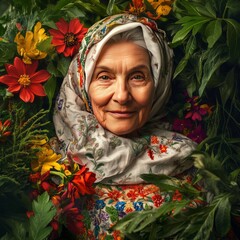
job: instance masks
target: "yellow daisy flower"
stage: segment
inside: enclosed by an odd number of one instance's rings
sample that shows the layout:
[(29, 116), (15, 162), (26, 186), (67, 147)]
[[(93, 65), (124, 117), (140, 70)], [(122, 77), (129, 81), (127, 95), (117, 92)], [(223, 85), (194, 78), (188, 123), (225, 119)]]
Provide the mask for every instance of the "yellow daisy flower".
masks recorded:
[(50, 37), (45, 34), (45, 29), (40, 27), (42, 27), (41, 22), (37, 22), (34, 28), (34, 32), (30, 31), (27, 31), (25, 37), (19, 32), (16, 36), (14, 41), (17, 43), (17, 50), (19, 55), (23, 57), (23, 62), (26, 64), (31, 64), (32, 62), (32, 58), (36, 60), (45, 58), (48, 54), (37, 49), (37, 45), (41, 42)]

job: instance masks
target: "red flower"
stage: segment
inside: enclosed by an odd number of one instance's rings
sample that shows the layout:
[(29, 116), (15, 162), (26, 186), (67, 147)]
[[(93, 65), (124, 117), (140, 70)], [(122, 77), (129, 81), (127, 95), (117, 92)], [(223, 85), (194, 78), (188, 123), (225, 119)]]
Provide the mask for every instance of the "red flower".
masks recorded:
[(154, 154), (152, 150), (150, 148), (148, 151), (148, 156), (152, 159), (150, 160), (154, 160)]
[(50, 74), (45, 70), (41, 70), (37, 72), (36, 71), (38, 66), (38, 62), (36, 61), (32, 61), (32, 64), (25, 64), (20, 58), (16, 57), (15, 57), (13, 66), (12, 64), (6, 64), (6, 70), (8, 74), (4, 75), (0, 77), (0, 82), (5, 84), (8, 85), (8, 91), (14, 93), (20, 92), (19, 93), (19, 97), (25, 102), (33, 102), (34, 100), (35, 95), (40, 96), (44, 96), (46, 95), (43, 87), (40, 83), (47, 81), (50, 76)]
[(176, 190), (173, 196), (173, 201), (181, 201), (182, 199), (182, 194), (177, 190)]
[(164, 201), (164, 200), (161, 195), (157, 194), (153, 196), (152, 199), (154, 203), (154, 206), (158, 207), (161, 206)]
[(88, 172), (88, 168), (85, 167), (87, 166), (82, 166), (80, 170), (76, 173), (75, 173), (73, 178), (71, 182), (77, 188), (78, 192), (82, 195), (88, 194), (92, 194), (95, 192), (93, 186), (93, 185), (96, 180), (95, 174), (91, 172)]
[(34, 173), (30, 174), (29, 179), (30, 182), (35, 183), (36, 183), (41, 180), (41, 176), (40, 172), (36, 172), (38, 173)]
[(84, 233), (85, 231), (85, 229), (83, 221), (81, 221), (85, 218), (78, 212), (80, 211), (76, 208), (69, 208), (71, 209), (66, 209), (64, 212), (65, 224), (68, 230), (72, 232), (72, 233), (76, 235), (80, 235)]
[(77, 18), (73, 19), (69, 22), (69, 25), (62, 17), (56, 24), (58, 30), (54, 29), (49, 30), (49, 31), (53, 38), (51, 43), (55, 46), (58, 53), (63, 53), (65, 57), (72, 56), (77, 53), (78, 50), (81, 42), (83, 38), (87, 31), (87, 28), (84, 28), (83, 26)]
[(109, 198), (110, 198), (116, 201), (119, 200), (120, 196), (121, 198), (121, 193), (120, 192), (116, 190), (113, 190), (111, 191), (107, 194)]

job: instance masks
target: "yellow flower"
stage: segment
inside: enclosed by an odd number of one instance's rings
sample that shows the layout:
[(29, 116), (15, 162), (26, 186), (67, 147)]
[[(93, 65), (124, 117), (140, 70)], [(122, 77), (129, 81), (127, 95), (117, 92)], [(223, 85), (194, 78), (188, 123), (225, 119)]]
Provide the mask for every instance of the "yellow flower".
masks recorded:
[(41, 171), (41, 175), (42, 175), (48, 171), (53, 168), (57, 170), (61, 170), (62, 168), (61, 164), (58, 163), (58, 161), (61, 157), (61, 154), (56, 154), (53, 150), (48, 143), (45, 144), (37, 148), (36, 145), (31, 148), (34, 149), (39, 149), (36, 154), (37, 159), (32, 160), (31, 165), (31, 167), (34, 172)]
[(17, 43), (17, 50), (19, 55), (23, 57), (23, 62), (26, 64), (30, 64), (32, 63), (32, 59), (36, 59), (36, 60), (45, 58), (47, 56), (47, 52), (41, 52), (41, 51), (37, 49), (37, 45), (48, 38), (50, 37), (45, 34), (45, 29), (40, 27), (42, 26), (40, 22), (37, 22), (37, 23), (34, 28), (34, 32), (28, 31), (26, 33), (25, 37), (19, 32), (16, 36), (14, 41)]
[(155, 15), (156, 15), (155, 19), (156, 19), (160, 18), (163, 14), (165, 16), (169, 14), (172, 8), (171, 9), (171, 5), (173, 1), (171, 0), (148, 0), (148, 1), (151, 5), (155, 11)]

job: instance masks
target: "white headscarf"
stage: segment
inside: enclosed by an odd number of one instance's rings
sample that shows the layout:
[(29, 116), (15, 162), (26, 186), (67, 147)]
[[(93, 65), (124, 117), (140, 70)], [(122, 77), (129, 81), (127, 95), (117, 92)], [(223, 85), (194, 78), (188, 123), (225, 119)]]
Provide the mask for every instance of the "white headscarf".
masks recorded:
[[(110, 184), (130, 184), (143, 182), (139, 174), (148, 173), (174, 175), (178, 174), (191, 167), (192, 163), (184, 159), (195, 149), (195, 144), (189, 139), (181, 135), (167, 130), (163, 123), (159, 120), (165, 115), (164, 107), (170, 95), (172, 71), (172, 62), (173, 54), (166, 41), (164, 32), (158, 29), (156, 23), (146, 18), (139, 18), (133, 15), (127, 14), (120, 14), (108, 17), (98, 22), (91, 27), (82, 42), (79, 54), (75, 58), (70, 65), (68, 73), (64, 80), (58, 97), (54, 115), (54, 122), (58, 138), (62, 145), (62, 151), (74, 160), (80, 164), (86, 164), (90, 170), (96, 173), (97, 181)], [(119, 33), (128, 31), (140, 27), (142, 32), (146, 47), (151, 54), (151, 65), (154, 81), (154, 100), (149, 119), (143, 128), (139, 129), (139, 137), (128, 138), (117, 136), (102, 127), (98, 122), (92, 112), (88, 97), (88, 89), (97, 59), (104, 45), (114, 36)]]

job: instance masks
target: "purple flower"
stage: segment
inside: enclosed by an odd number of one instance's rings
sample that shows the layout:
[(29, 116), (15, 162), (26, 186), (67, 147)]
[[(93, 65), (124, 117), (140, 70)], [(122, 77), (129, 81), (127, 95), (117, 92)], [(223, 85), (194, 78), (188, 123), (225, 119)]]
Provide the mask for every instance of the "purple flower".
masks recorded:
[(99, 218), (103, 221), (107, 221), (109, 219), (109, 215), (104, 211), (103, 211), (99, 214)]

